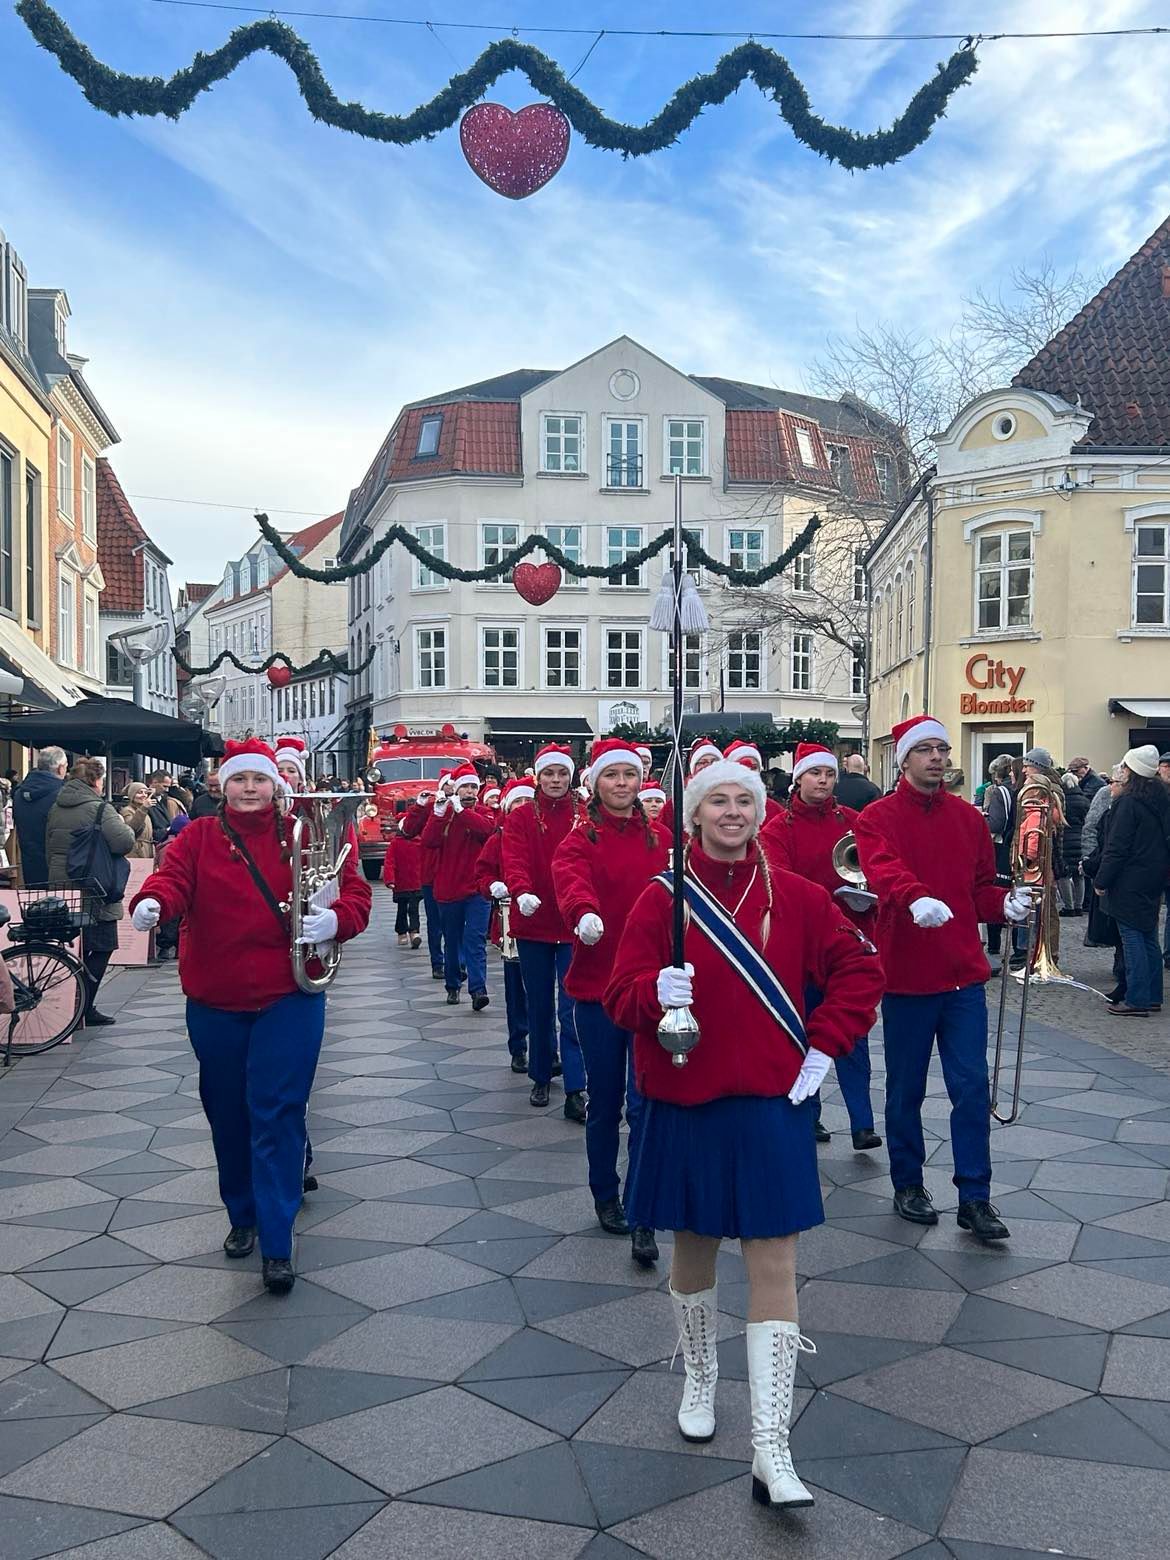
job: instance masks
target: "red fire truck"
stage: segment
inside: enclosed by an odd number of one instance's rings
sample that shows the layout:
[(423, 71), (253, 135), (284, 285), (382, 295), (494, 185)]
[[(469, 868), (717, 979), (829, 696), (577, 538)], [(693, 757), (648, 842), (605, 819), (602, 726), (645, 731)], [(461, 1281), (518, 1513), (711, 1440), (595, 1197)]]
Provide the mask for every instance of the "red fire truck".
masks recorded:
[(486, 767), (496, 762), (493, 747), (461, 738), (449, 722), (436, 731), (396, 725), (391, 735), (381, 737), (373, 751), (366, 782), (375, 794), (378, 818), (362, 820), (359, 830), (360, 856), (364, 874), (371, 880), (380, 876), (386, 852), (386, 841), (391, 833), (391, 819), (406, 812), (420, 792), (433, 791), (441, 770), (466, 762), (472, 763), (483, 777)]

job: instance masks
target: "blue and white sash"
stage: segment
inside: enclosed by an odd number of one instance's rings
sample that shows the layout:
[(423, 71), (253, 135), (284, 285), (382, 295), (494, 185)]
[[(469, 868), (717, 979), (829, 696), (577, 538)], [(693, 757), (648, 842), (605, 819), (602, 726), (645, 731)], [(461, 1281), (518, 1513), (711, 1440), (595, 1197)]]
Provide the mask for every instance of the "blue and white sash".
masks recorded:
[[(804, 1024), (798, 1010), (778, 977), (755, 947), (740, 930), (729, 913), (695, 876), (689, 873), (684, 876), (683, 890), (691, 921), (709, 940), (736, 972), (772, 1018), (789, 1037), (803, 1056), (808, 1049)], [(673, 874), (669, 870), (653, 879), (673, 894)]]

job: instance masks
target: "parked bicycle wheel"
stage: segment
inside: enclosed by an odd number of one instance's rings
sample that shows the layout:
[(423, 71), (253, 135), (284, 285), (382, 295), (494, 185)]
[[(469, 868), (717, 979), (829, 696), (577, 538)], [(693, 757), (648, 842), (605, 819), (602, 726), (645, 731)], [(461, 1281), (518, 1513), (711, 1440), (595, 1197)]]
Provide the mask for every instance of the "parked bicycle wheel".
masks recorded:
[(63, 946), (45, 943), (16, 944), (3, 950), (3, 958), (13, 982), (15, 1009), (9, 1019), (5, 1051), (5, 1066), (14, 1054), (23, 1055), (44, 1052), (68, 1038), (80, 1024), (85, 1010), (87, 987), (84, 967), (75, 955)]

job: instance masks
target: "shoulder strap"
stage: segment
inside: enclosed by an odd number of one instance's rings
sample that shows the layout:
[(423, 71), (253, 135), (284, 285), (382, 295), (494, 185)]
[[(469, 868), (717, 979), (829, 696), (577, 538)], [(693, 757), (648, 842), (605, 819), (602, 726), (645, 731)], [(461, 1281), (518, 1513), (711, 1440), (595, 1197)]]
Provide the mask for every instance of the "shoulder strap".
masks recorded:
[(221, 820), (226, 835), (243, 860), (256, 887), (267, 905), (275, 917), (284, 935), (289, 935), (289, 927), (285, 914), (269, 884), (261, 872), (244, 840), (227, 820), (225, 816)]

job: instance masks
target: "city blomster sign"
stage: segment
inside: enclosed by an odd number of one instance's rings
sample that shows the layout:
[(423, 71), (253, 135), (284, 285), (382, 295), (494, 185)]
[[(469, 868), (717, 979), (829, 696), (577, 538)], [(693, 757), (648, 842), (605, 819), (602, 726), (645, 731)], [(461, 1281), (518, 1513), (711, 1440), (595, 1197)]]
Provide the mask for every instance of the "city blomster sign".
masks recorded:
[[(1034, 706), (1034, 699), (1018, 697), (1018, 691), (1026, 673), (1025, 666), (1010, 666), (983, 653), (969, 657), (964, 670), (965, 679), (969, 686), (978, 692), (963, 693), (960, 697), (960, 716), (972, 716), (1031, 713)], [(1006, 690), (1007, 697), (980, 698), (980, 692), (989, 690)]]

